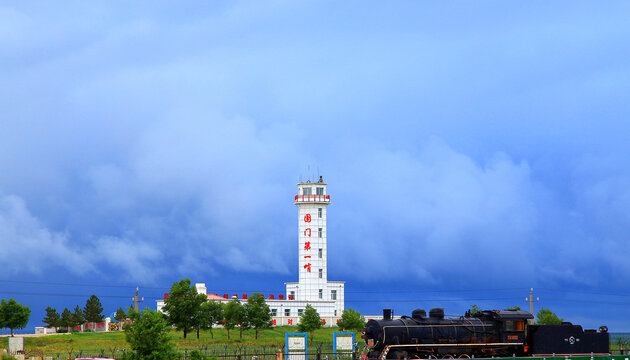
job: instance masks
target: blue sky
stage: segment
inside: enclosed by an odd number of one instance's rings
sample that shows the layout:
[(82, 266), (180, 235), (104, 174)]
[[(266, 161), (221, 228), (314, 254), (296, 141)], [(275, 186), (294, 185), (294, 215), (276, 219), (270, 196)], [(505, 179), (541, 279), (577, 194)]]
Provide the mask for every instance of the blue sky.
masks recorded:
[(107, 313), (126, 305), (138, 285), (151, 308), (174, 281), (187, 277), (219, 293), (282, 293), (284, 281), (297, 281), (297, 211), (292, 201), (298, 179), (320, 173), (329, 184), (329, 279), (347, 281), (347, 306), (372, 315), (387, 307), (402, 315), (416, 308), (445, 307), (448, 314), (462, 314), (472, 303), (488, 309), (522, 305), (532, 286), (540, 302), (566, 319), (592, 328), (607, 324), (612, 331), (630, 331), (630, 172), (626, 155), (630, 152), (630, 52), (627, 2), (382, 2), (248, 1), (212, 2), (74, 2), (40, 4), (0, 3), (0, 179), (0, 298), (12, 297), (34, 309), (29, 330), (39, 324), (47, 304), (61, 309), (82, 305), (92, 292), (102, 297)]

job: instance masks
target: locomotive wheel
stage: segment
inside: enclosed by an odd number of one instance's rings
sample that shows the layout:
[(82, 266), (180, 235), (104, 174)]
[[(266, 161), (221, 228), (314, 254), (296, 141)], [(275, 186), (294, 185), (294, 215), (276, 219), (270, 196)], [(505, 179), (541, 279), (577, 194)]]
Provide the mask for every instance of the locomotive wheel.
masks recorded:
[(452, 359), (454, 358), (453, 355), (447, 354), (443, 356), (442, 359)]
[(458, 357), (460, 359), (470, 359), (471, 357), (467, 354), (463, 354)]

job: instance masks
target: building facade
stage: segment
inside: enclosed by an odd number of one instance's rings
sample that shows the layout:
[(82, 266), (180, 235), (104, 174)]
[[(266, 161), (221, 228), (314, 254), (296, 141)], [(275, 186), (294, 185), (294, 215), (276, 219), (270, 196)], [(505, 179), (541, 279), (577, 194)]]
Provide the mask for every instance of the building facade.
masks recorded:
[[(298, 190), (294, 198), (294, 203), (298, 209), (298, 282), (286, 282), (286, 294), (264, 296), (271, 311), (273, 324), (277, 326), (290, 325), (296, 325), (307, 304), (315, 308), (324, 322), (324, 326), (335, 326), (344, 309), (344, 297), (345, 281), (328, 281), (327, 260), (327, 208), (330, 203), (330, 196), (327, 192), (327, 185), (320, 176), (318, 181), (301, 182), (297, 184)], [(207, 295), (208, 299), (221, 302), (227, 302), (239, 298), (237, 294), (229, 295), (208, 294), (204, 283), (195, 284), (198, 293)], [(164, 300), (157, 300), (157, 309), (161, 310), (164, 304)], [(243, 294), (240, 298), (245, 302), (248, 294)]]

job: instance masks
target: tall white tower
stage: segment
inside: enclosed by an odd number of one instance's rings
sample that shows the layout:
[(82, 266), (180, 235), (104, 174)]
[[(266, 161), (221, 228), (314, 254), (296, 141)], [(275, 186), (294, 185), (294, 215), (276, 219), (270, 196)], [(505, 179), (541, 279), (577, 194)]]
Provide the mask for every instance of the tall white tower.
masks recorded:
[(299, 260), (298, 264), (299, 281), (295, 283), (287, 283), (287, 298), (307, 303), (315, 307), (322, 316), (323, 312), (328, 316), (340, 316), (344, 306), (344, 281), (328, 281), (327, 266), (327, 207), (330, 203), (330, 197), (327, 193), (326, 185), (321, 176), (317, 182), (302, 182), (297, 184), (298, 190), (294, 204), (298, 206), (298, 252)]
[(327, 243), (326, 214), (327, 207), (330, 203), (330, 196), (326, 191), (326, 184), (320, 176), (319, 182), (298, 183), (298, 194), (295, 198), (295, 203), (298, 207), (299, 269), (299, 281), (300, 287), (297, 295), (297, 299), (311, 300), (322, 299), (327, 285)]

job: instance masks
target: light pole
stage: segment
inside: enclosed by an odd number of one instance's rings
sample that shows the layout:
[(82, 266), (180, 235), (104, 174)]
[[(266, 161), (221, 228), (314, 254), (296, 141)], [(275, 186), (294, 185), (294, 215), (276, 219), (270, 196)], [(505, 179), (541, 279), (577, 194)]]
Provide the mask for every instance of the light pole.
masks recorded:
[[(529, 298), (525, 298), (525, 301), (530, 303), (530, 312), (532, 315), (533, 317), (533, 303), (539, 301), (539, 300), (538, 296), (534, 301), (533, 296), (533, 288), (531, 288), (530, 291)], [(531, 319), (529, 324), (533, 324), (533, 319)]]

